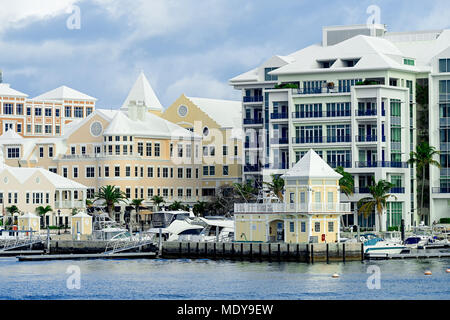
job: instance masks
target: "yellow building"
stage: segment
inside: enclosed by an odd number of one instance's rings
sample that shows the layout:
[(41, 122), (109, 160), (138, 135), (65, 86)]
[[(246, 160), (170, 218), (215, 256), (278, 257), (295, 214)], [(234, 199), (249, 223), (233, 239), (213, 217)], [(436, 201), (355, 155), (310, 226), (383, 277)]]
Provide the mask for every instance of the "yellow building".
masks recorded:
[(183, 94), (170, 106), (164, 112), (162, 117), (201, 136), (202, 136), (202, 168), (201, 172), (202, 196), (207, 197), (216, 195), (219, 188), (223, 186), (231, 186), (233, 183), (242, 182), (242, 106), (240, 101), (220, 100), (216, 99), (187, 97)]
[(285, 191), (284, 202), (276, 203), (235, 204), (235, 241), (263, 242), (312, 243), (338, 242), (340, 229), (340, 215), (350, 213), (350, 207), (348, 203), (340, 203), (340, 193), (339, 180), (342, 176), (334, 171), (316, 152), (310, 150), (295, 166), (282, 176), (285, 182)]

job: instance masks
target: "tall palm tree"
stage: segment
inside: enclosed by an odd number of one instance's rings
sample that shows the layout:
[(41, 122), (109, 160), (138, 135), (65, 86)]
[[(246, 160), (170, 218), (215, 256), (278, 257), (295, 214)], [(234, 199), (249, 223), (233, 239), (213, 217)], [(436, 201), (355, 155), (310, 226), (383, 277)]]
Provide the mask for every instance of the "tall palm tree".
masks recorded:
[(257, 188), (253, 187), (252, 183), (249, 179), (246, 183), (234, 183), (233, 186), (238, 195), (246, 202), (248, 202), (256, 198), (257, 192)]
[(383, 213), (386, 209), (387, 205), (387, 200), (391, 197), (397, 199), (396, 196), (388, 193), (394, 185), (386, 180), (379, 180), (376, 184), (369, 186), (370, 197), (366, 197), (361, 199), (358, 203), (358, 209), (359, 213), (364, 215), (365, 219), (375, 210), (378, 216), (379, 220), (379, 227), (377, 231), (383, 231), (382, 218)]
[(165, 203), (165, 201), (163, 197), (156, 195), (154, 195), (151, 199), (154, 204), (158, 207), (158, 211), (159, 209), (161, 204), (164, 203)]
[(50, 205), (45, 206), (47, 207), (40, 206), (35, 209), (37, 214), (41, 217), (41, 225), (44, 226), (45, 226), (45, 222), (44, 224), (46, 214), (49, 212), (53, 211), (53, 210)]
[(95, 201), (100, 200), (104, 201), (107, 207), (108, 214), (112, 219), (112, 213), (114, 205), (121, 202), (125, 202), (127, 198), (125, 193), (118, 188), (118, 187), (110, 185), (105, 185), (107, 186), (102, 186), (99, 190), (99, 192), (95, 194), (95, 198), (96, 197)]
[(414, 165), (415, 163), (417, 170), (417, 176), (421, 181), (421, 202), (420, 206), (421, 210), (421, 215), (423, 212), (424, 199), (425, 177), (426, 169), (430, 166), (435, 166), (441, 168), (440, 162), (433, 159), (436, 156), (440, 154), (440, 151), (437, 151), (435, 147), (431, 146), (426, 142), (422, 142), (416, 146), (416, 151), (411, 151), (410, 156), (408, 163)]
[(145, 199), (134, 199), (131, 201), (131, 205), (134, 209), (136, 213), (136, 221), (138, 221), (139, 217), (140, 207), (142, 204), (144, 200)]
[(354, 194), (354, 179), (352, 175), (350, 173), (346, 172), (342, 166), (339, 166), (334, 170), (338, 173), (342, 175), (342, 177), (339, 181), (339, 184), (341, 192), (345, 194), (348, 197)]
[(184, 207), (180, 201), (175, 201), (170, 205), (168, 206), (169, 210), (176, 211), (184, 208)]
[(269, 189), (279, 200), (281, 203), (283, 200), (283, 195), (285, 183), (284, 179), (283, 179), (278, 175), (273, 174), (271, 175), (272, 179), (272, 182), (263, 182), (263, 184), (267, 185)]

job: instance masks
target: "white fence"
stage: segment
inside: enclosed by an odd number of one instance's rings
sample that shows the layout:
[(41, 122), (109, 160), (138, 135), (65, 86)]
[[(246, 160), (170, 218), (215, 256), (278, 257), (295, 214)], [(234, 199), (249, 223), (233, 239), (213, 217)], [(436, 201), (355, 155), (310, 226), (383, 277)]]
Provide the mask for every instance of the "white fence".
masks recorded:
[(310, 206), (306, 203), (293, 204), (277, 203), (269, 203), (265, 204), (259, 203), (248, 203), (234, 204), (234, 212), (237, 213), (316, 213), (328, 212), (333, 213), (350, 213), (350, 203), (325, 203), (321, 202), (319, 203), (311, 203)]

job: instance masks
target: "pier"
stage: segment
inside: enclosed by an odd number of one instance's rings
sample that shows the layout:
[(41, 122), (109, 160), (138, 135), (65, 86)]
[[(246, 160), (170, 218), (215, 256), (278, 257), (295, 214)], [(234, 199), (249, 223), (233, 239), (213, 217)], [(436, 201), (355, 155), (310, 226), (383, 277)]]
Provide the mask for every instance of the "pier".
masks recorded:
[(160, 254), (161, 258), (187, 258), (194, 259), (198, 258), (217, 259), (244, 260), (294, 261), (307, 263), (324, 262), (332, 262), (363, 261), (364, 257), (362, 243), (331, 243), (309, 244), (271, 243), (239, 242), (163, 242)]
[(156, 253), (152, 252), (137, 252), (135, 253), (131, 253), (101, 254), (71, 254), (49, 255), (37, 255), (17, 256), (18, 261), (38, 261), (61, 260), (76, 260), (99, 259), (152, 259), (156, 257)]
[(446, 258), (450, 257), (450, 251), (444, 252), (442, 252), (438, 250), (432, 250), (430, 251), (422, 252), (420, 251), (408, 253), (394, 254), (370, 254), (372, 255), (365, 257), (369, 260), (378, 260), (399, 259), (419, 259), (442, 258)]

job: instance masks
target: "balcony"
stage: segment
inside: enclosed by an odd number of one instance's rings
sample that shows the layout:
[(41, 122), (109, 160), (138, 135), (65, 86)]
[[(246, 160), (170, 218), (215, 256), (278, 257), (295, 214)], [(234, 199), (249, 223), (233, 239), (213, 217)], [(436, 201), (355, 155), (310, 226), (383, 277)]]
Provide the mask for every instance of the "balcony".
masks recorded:
[(403, 187), (395, 187), (391, 188), (390, 192), (396, 194), (404, 194), (405, 192), (405, 188)]
[(261, 118), (258, 118), (254, 119), (244, 119), (243, 122), (244, 125), (252, 125), (263, 124), (263, 119)]
[(324, 139), (324, 137), (320, 136), (318, 137), (296, 137), (292, 138), (292, 143), (295, 144), (310, 144), (319, 143), (323, 143)]
[(253, 141), (252, 142), (246, 141), (244, 144), (244, 148), (248, 149), (251, 148), (259, 148), (263, 147), (258, 143)]
[(259, 165), (245, 165), (244, 168), (244, 172), (257, 172), (261, 171), (261, 166)]
[(65, 209), (80, 208), (84, 208), (85, 206), (85, 204), (80, 200), (75, 200), (74, 199), (73, 204), (71, 200), (65, 200), (61, 201), (55, 201), (55, 208), (58, 209)]
[(267, 169), (280, 170), (289, 169), (287, 163), (281, 163), (277, 164), (273, 164), (273, 165), (268, 164), (264, 165), (264, 168)]
[(400, 162), (382, 161), (358, 161), (354, 164), (356, 168), (408, 168), (408, 163), (404, 162)]
[(234, 213), (253, 213), (257, 214), (262, 213), (299, 213), (301, 214), (329, 212), (330, 213), (350, 213), (350, 203), (327, 203), (319, 202), (317, 203), (312, 203), (309, 205), (306, 203), (294, 203), (290, 204), (280, 203), (269, 203), (265, 204), (257, 203), (248, 203), (234, 204)]
[[(362, 136), (356, 136), (355, 139), (356, 142), (377, 142), (377, 135), (366, 135)], [(384, 139), (385, 141), (385, 136)]]
[(328, 165), (333, 168), (341, 167), (346, 168), (351, 168), (351, 162), (349, 161), (339, 161), (337, 162), (328, 162)]
[(287, 112), (284, 112), (280, 113), (271, 113), (270, 118), (274, 120), (283, 119), (288, 119), (288, 114)]
[(349, 86), (345, 86), (339, 87), (340, 86), (336, 86), (332, 88), (325, 87), (321, 88), (308, 88), (292, 89), (292, 94), (297, 95), (303, 95), (322, 94), (329, 94), (350, 93)]
[(315, 118), (324, 118), (345, 117), (349, 117), (351, 114), (350, 110), (344, 110), (342, 111), (332, 111), (312, 112), (294, 112), (292, 113), (292, 117), (296, 119)]
[(354, 188), (354, 194), (369, 194), (370, 192), (370, 191), (369, 187), (360, 187), (358, 188)]
[(435, 194), (450, 194), (450, 187), (442, 187), (444, 188), (438, 187), (433, 187), (432, 189), (432, 193)]
[(284, 137), (280, 138), (272, 138), (271, 140), (271, 144), (288, 144), (289, 142), (289, 141), (288, 137)]
[(370, 109), (366, 110), (357, 110), (356, 113), (357, 116), (376, 116), (377, 114), (377, 110), (375, 109)]
[(262, 102), (263, 100), (263, 96), (244, 96), (243, 98), (243, 102), (245, 103), (252, 102)]

